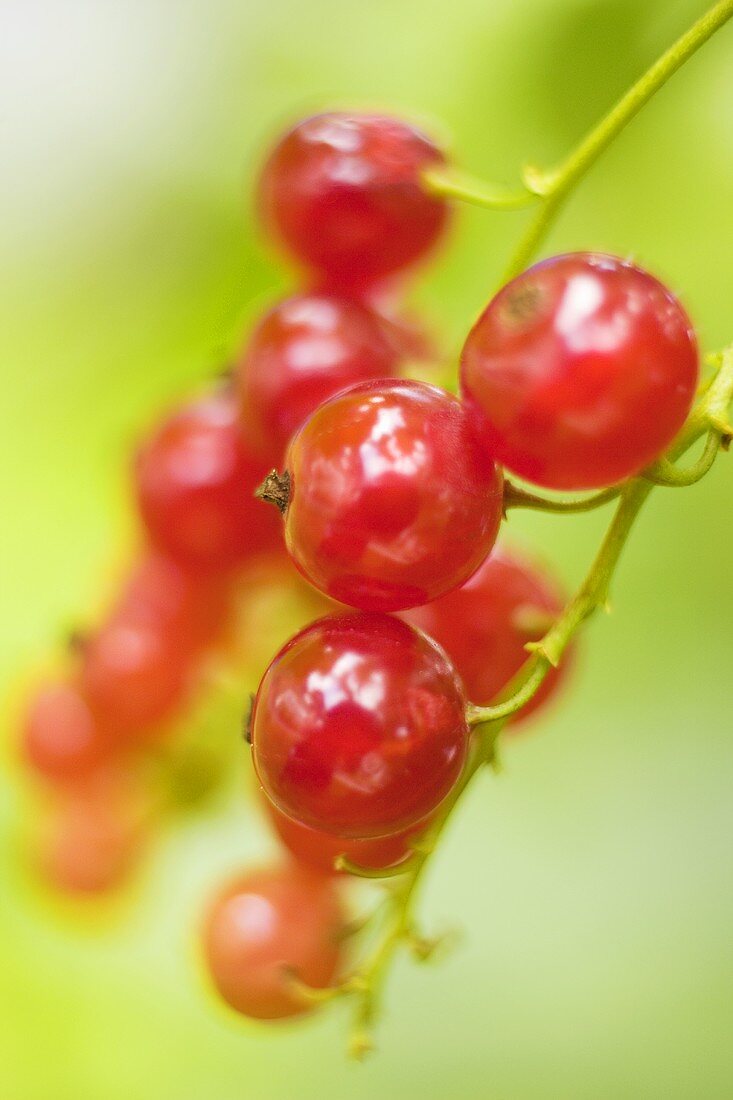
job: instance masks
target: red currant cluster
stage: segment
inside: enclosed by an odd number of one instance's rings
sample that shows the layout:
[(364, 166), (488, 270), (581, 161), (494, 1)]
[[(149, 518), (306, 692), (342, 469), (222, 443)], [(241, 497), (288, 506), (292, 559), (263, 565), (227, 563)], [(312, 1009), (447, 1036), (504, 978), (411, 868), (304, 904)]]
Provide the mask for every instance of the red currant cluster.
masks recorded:
[[(282, 866), (243, 874), (213, 904), (205, 931), (205, 950), (212, 978), (226, 1001), (245, 1015), (267, 1018), (298, 1014), (312, 1003), (303, 991), (330, 986), (340, 968), (347, 924), (337, 890), (336, 867), (398, 871), (457, 788), (471, 748), (471, 711), (503, 700), (527, 657), (527, 646), (543, 637), (562, 607), (562, 596), (542, 569), (496, 543), (505, 503), (503, 469), (550, 490), (605, 488), (637, 475), (664, 452), (688, 416), (698, 380), (698, 352), (691, 324), (674, 296), (645, 271), (613, 257), (584, 253), (555, 257), (526, 271), (498, 292), (469, 334), (461, 358), (461, 397), (404, 376), (405, 362), (425, 354), (426, 342), (402, 317), (396, 304), (403, 272), (435, 245), (448, 223), (449, 207), (426, 183), (426, 174), (446, 160), (430, 139), (398, 119), (333, 112), (302, 121), (276, 145), (261, 177), (260, 200), (264, 223), (301, 267), (304, 289), (272, 308), (254, 330), (229, 382), (171, 415), (139, 451), (136, 472), (139, 505), (150, 547), (103, 626), (77, 644), (68, 676), (35, 695), (25, 726), (26, 756), (35, 770), (62, 791), (66, 817), (57, 824), (52, 876), (63, 886), (100, 890), (126, 869), (145, 817), (118, 788), (143, 747), (155, 744), (191, 698), (212, 647), (225, 639), (243, 566), (281, 542), (276, 513), (255, 500), (254, 488), (282, 511), (286, 549), (300, 574), (328, 600), (346, 604), (303, 628), (275, 655), (262, 678), (248, 719), (253, 761), (271, 823), (291, 857)], [(515, 722), (547, 700), (564, 671), (552, 669)]]

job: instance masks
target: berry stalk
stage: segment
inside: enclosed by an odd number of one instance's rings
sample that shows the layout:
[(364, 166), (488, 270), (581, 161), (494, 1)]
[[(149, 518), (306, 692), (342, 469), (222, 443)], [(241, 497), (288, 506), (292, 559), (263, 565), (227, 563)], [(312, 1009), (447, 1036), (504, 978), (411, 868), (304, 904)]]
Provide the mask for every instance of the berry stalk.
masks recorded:
[[(393, 956), (401, 945), (424, 942), (416, 936), (413, 915), (418, 890), (442, 831), (468, 785), (486, 763), (497, 765), (497, 743), (507, 720), (529, 702), (552, 667), (557, 666), (573, 636), (597, 609), (608, 609), (609, 588), (630, 533), (656, 482), (646, 473), (615, 489), (588, 498), (598, 504), (607, 503), (612, 492), (621, 498), (599, 550), (583, 582), (563, 612), (541, 641), (526, 647), (533, 652), (515, 680), (509, 700), (492, 707), (468, 706), (467, 717), (473, 728), (471, 748), (459, 780), (426, 831), (413, 842), (413, 855), (392, 872), (401, 878), (389, 895), (383, 930), (374, 949), (365, 962), (331, 992), (333, 996), (345, 994), (356, 998), (356, 1015), (349, 1048), (352, 1055), (361, 1059), (371, 1048), (370, 1031), (377, 1014), (380, 998)], [(733, 432), (727, 414), (733, 398), (733, 344), (721, 355), (719, 371), (700, 399), (663, 462), (665, 468), (679, 473), (673, 464), (706, 433), (709, 439), (700, 462), (695, 464), (696, 482), (712, 465), (711, 450), (714, 458)], [(540, 499), (527, 494), (532, 508)], [(349, 871), (358, 875), (361, 869), (352, 865)], [(364, 877), (375, 877), (366, 868)]]
[(571, 192), (607, 148), (651, 99), (684, 64), (721, 28), (733, 17), (733, 0), (719, 0), (659, 58), (585, 137), (558, 167), (543, 171), (533, 166), (524, 167), (522, 188), (515, 191), (458, 174), (442, 168), (431, 168), (424, 174), (425, 187), (430, 193), (494, 210), (514, 210), (540, 203), (508, 264), (501, 282), (502, 286), (524, 270), (543, 242)]

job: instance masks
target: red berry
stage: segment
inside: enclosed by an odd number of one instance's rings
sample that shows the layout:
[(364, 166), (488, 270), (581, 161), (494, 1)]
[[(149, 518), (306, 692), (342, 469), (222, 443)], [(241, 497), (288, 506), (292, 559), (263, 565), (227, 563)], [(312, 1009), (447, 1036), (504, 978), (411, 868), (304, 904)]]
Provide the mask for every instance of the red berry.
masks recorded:
[(499, 470), (480, 448), (461, 402), (445, 392), (418, 381), (384, 381), (353, 386), (320, 407), (306, 422), (291, 442), (285, 464), (290, 480), (285, 526), (286, 545), (296, 565), (310, 582), (334, 599), (363, 609), (394, 610), (426, 603), (464, 582), (484, 559), (495, 541), (502, 514), (502, 478)]
[(23, 746), (25, 757), (32, 768), (46, 779), (57, 782), (66, 782), (76, 780), (98, 768), (110, 752), (110, 740), (104, 737), (86, 700), (76, 684), (60, 682), (42, 687), (32, 699), (26, 719), (23, 736)]
[(302, 264), (326, 276), (334, 287), (371, 282), (399, 270), (421, 257), (438, 240), (449, 213), (445, 201), (429, 194), (419, 179), (423, 170), (446, 162), (443, 154), (428, 137), (402, 121), (390, 117), (331, 112), (306, 119), (284, 136), (271, 154), (262, 174), (260, 198), (263, 215), (269, 228)]
[(151, 728), (171, 717), (184, 700), (188, 692), (191, 670), (190, 654), (174, 635), (151, 623), (112, 619), (89, 640), (84, 650), (81, 678), (82, 688), (98, 721), (106, 728), (125, 738), (137, 739), (150, 734)]
[(147, 624), (175, 637), (182, 648), (196, 650), (210, 643), (222, 634), (229, 620), (231, 587), (229, 579), (218, 574), (204, 574), (189, 570), (162, 554), (151, 551), (138, 561), (126, 582), (112, 616), (115, 621)]
[[(405, 619), (428, 634), (446, 650), (463, 681), (466, 693), (473, 703), (484, 707), (495, 703), (528, 658), (527, 643), (539, 640), (563, 608), (563, 600), (555, 584), (545, 573), (513, 552), (497, 548), (466, 584), (431, 604), (404, 613)], [(550, 698), (555, 691), (566, 669), (567, 656), (560, 669), (550, 671), (538, 692), (513, 721), (521, 722)]]
[(322, 294), (296, 295), (279, 304), (266, 315), (253, 334), (239, 368), (241, 403), (244, 433), (249, 444), (273, 464), (280, 464), (290, 438), (308, 416), (324, 401), (348, 385), (394, 374), (396, 358), (380, 320), (356, 301)]
[(420, 831), (427, 826), (427, 822), (405, 832), (382, 838), (362, 840), (345, 840), (301, 824), (284, 815), (267, 797), (262, 798), (269, 818), (278, 836), (293, 857), (300, 862), (325, 873), (336, 873), (334, 864), (337, 857), (343, 855), (354, 864), (374, 869), (388, 869), (401, 863), (410, 855), (410, 841)]
[(488, 452), (516, 474), (532, 482), (557, 490), (586, 489), (610, 485), (638, 473), (670, 444), (690, 410), (698, 379), (698, 355), (695, 335), (687, 315), (675, 297), (650, 274), (611, 256), (580, 253), (556, 257), (536, 265), (510, 283), (493, 299), (468, 336), (462, 355), (461, 379), (464, 396), (472, 406)]
[(323, 988), (332, 984), (340, 959), (339, 935), (346, 921), (333, 884), (329, 879), (294, 864), (280, 868), (251, 871), (234, 882), (219, 896), (212, 908), (204, 932), (204, 949), (209, 971), (220, 994), (233, 1009), (247, 1016), (262, 1019), (276, 1019), (304, 1013), (310, 1006), (290, 987), (288, 979), (293, 975), (310, 987)]
[(403, 832), (433, 813), (459, 777), (468, 745), (464, 695), (459, 679), (442, 650), (424, 636), (397, 619), (375, 612), (326, 617), (299, 632), (274, 658), (262, 680), (254, 703), (251, 723), (253, 762), (264, 791), (283, 814), (312, 828), (347, 838), (387, 837)]
[(253, 553), (277, 544), (277, 531), (271, 516), (266, 516), (253, 498), (254, 489), (263, 476), (263, 464), (249, 453), (240, 431), (236, 401), (230, 393), (220, 392), (187, 406), (170, 417), (141, 449), (137, 463), (137, 479), (140, 510), (154, 544), (177, 561), (194, 568), (223, 569), (237, 565)]

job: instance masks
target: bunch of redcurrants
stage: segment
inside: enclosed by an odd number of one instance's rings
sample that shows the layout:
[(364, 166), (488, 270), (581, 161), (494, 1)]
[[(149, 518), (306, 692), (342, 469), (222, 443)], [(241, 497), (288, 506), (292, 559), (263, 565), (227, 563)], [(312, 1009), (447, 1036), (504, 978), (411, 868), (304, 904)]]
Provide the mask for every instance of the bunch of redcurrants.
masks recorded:
[[(461, 357), (461, 399), (432, 384), (406, 377), (405, 366), (429, 355), (428, 340), (400, 313), (399, 290), (406, 269), (435, 246), (449, 220), (449, 208), (427, 179), (446, 159), (431, 140), (399, 119), (332, 112), (304, 120), (276, 144), (260, 178), (260, 209), (265, 225), (301, 268), (305, 288), (271, 308), (253, 331), (231, 377), (169, 417), (141, 448), (136, 465), (137, 494), (148, 546), (104, 624), (75, 643), (69, 674), (35, 693), (25, 723), (25, 753), (31, 767), (59, 791), (62, 805), (46, 864), (58, 885), (91, 892), (115, 884), (127, 869), (150, 811), (130, 798), (131, 764), (158, 742), (203, 677), (207, 654), (225, 639), (243, 566), (282, 545), (278, 512), (255, 498), (255, 492), (282, 512), (285, 546), (298, 571), (322, 596), (325, 615), (300, 631), (276, 654), (261, 679), (247, 723), (253, 761), (268, 815), (290, 858), (280, 866), (248, 872), (226, 888), (212, 905), (203, 936), (211, 976), (225, 1000), (244, 1015), (272, 1018), (297, 1014), (310, 1006), (301, 986), (328, 987), (343, 967), (346, 921), (336, 865), (395, 871), (458, 783), (470, 749), (470, 706), (488, 706), (505, 696), (528, 654), (562, 609), (563, 598), (545, 571), (513, 551), (495, 547), (504, 509), (504, 470), (553, 491), (605, 488), (637, 475), (666, 450), (688, 415), (698, 383), (698, 352), (693, 328), (677, 299), (652, 276), (623, 260), (588, 252), (554, 257), (517, 276), (493, 298), (468, 335)], [(550, 697), (564, 671), (552, 670), (513, 726)]]

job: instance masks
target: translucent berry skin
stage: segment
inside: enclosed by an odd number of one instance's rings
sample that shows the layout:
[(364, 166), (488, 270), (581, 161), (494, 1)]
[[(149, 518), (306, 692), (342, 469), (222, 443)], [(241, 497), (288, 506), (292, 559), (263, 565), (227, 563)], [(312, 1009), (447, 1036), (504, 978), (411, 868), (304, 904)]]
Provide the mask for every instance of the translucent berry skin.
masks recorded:
[(184, 408), (165, 421), (139, 452), (136, 471), (139, 507), (150, 536), (155, 546), (183, 565), (196, 569), (223, 570), (240, 564), (252, 554), (277, 544), (277, 527), (252, 496), (264, 473), (263, 463), (249, 452), (240, 430), (237, 403), (232, 393), (221, 391)]
[(264, 168), (260, 187), (260, 208), (266, 225), (302, 265), (326, 277), (333, 288), (369, 283), (400, 270), (424, 255), (439, 237), (448, 219), (447, 202), (429, 194), (421, 184), (421, 171), (445, 163), (445, 156), (429, 138), (401, 120), (383, 116), (351, 113), (327, 113), (301, 121), (279, 141)]
[(310, 1005), (288, 985), (289, 974), (293, 974), (304, 983), (315, 988), (325, 988), (333, 982), (340, 959), (339, 934), (344, 927), (345, 919), (333, 882), (327, 878), (295, 864), (288, 864), (280, 868), (253, 870), (243, 875), (223, 891), (212, 907), (206, 923), (203, 939), (205, 959), (212, 978), (221, 996), (234, 1010), (248, 1017), (270, 1020), (298, 1015), (307, 1011)]
[[(475, 705), (488, 706), (497, 701), (528, 657), (527, 643), (539, 640), (562, 609), (564, 602), (559, 588), (544, 570), (525, 559), (515, 551), (497, 548), (466, 584), (431, 604), (405, 612), (403, 618), (430, 636), (445, 649), (461, 677), (468, 697)], [(554, 695), (567, 671), (567, 656), (560, 668), (550, 671), (538, 692), (512, 721), (515, 726), (543, 707)]]
[(319, 407), (294, 437), (284, 463), (290, 478), (290, 499), (285, 515), (286, 546), (297, 567), (311, 583), (334, 599), (361, 609), (391, 611), (424, 604), (464, 582), (484, 559), (495, 541), (502, 515), (502, 475), (478, 443), (462, 404), (446, 392), (421, 382), (388, 380), (352, 387)]
[(26, 761), (33, 770), (47, 780), (62, 783), (74, 781), (94, 771), (111, 753), (110, 739), (104, 736), (86, 699), (76, 684), (60, 682), (46, 685), (37, 691), (30, 702), (23, 730), (22, 748)]
[(698, 350), (692, 325), (677, 299), (651, 275), (620, 259), (599, 254), (579, 253), (556, 257), (536, 265), (508, 284), (491, 302), (470, 333), (462, 352), (461, 381), (463, 395), (473, 410), (488, 452), (514, 473), (536, 484), (559, 490), (588, 489), (607, 486), (637, 474), (670, 444), (689, 412), (698, 381)]
[(336, 871), (335, 864), (337, 857), (344, 856), (353, 864), (372, 869), (392, 869), (410, 856), (410, 840), (427, 825), (427, 821), (405, 832), (382, 838), (362, 840), (345, 840), (301, 824), (286, 816), (273, 805), (267, 797), (262, 798), (266, 812), (279, 839), (297, 861), (326, 874), (346, 873)]
[(155, 733), (155, 727), (171, 717), (187, 697), (191, 675), (190, 653), (174, 635), (154, 624), (117, 618), (107, 623), (85, 645), (80, 679), (82, 689), (98, 722), (106, 729), (113, 732), (116, 738), (136, 740)]
[(253, 763), (265, 793), (282, 813), (300, 823), (335, 836), (358, 839), (395, 836), (431, 815), (454, 785), (464, 763), (468, 742), (464, 693), (458, 677), (441, 648), (402, 621), (375, 612), (326, 617), (299, 632), (275, 657), (262, 679), (254, 704), (251, 724)]
[(253, 334), (237, 369), (243, 429), (247, 442), (271, 465), (280, 465), (290, 438), (303, 422), (321, 403), (349, 385), (393, 375), (396, 367), (396, 355), (380, 319), (357, 301), (327, 294), (303, 294), (285, 300), (267, 313)]

